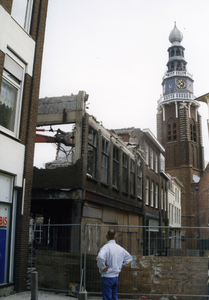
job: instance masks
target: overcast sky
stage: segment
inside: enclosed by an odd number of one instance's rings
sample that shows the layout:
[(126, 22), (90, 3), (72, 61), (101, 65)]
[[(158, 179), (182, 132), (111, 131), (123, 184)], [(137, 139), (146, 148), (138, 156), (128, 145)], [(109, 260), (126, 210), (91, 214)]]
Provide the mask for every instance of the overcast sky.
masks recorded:
[[(149, 128), (156, 137), (156, 124), (157, 102), (162, 93), (162, 78), (166, 70), (166, 65), (168, 61), (168, 54), (167, 50), (171, 45), (168, 39), (170, 33), (174, 26), (174, 20), (178, 28), (182, 33), (184, 38), (181, 44), (185, 47), (185, 58), (187, 62), (187, 71), (193, 74), (194, 84), (194, 95), (198, 97), (209, 92), (209, 24), (208, 20), (209, 4), (208, 0), (76, 0), (49, 0), (41, 81), (40, 98), (76, 94), (83, 89), (89, 96), (89, 108), (88, 113), (94, 115), (107, 129), (131, 127)], [(44, 167), (44, 163), (55, 160), (55, 150), (51, 144), (36, 144), (34, 164), (38, 167)], [(209, 162), (209, 145), (206, 120), (209, 116), (206, 104), (201, 104), (199, 111), (202, 116), (202, 122), (205, 153), (205, 160)]]

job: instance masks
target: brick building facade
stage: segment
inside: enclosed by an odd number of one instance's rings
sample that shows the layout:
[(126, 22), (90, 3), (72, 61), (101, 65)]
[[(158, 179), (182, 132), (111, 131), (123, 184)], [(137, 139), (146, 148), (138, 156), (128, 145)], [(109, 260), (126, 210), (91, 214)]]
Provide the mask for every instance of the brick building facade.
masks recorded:
[(32, 183), (34, 147), (38, 105), (41, 70), (45, 28), (48, 0), (43, 1), (39, 0), (20, 1), (16, 0), (0, 0), (0, 26), (2, 30), (0, 38), (0, 205), (1, 211), (0, 216), (1, 224), (0, 228), (1, 242), (0, 249), (1, 253), (0, 276), (0, 293), (6, 293), (14, 289), (17, 291), (25, 290), (27, 285), (27, 274), (28, 252), (29, 230), (31, 195)]
[[(143, 233), (146, 238), (147, 244), (145, 253), (150, 255), (154, 254), (163, 255), (165, 250), (168, 245), (163, 246), (161, 245), (157, 245), (157, 240), (161, 237), (164, 241), (164, 237), (169, 233), (164, 229), (155, 229), (159, 226), (168, 226), (168, 182), (169, 178), (165, 171), (165, 162), (164, 153), (165, 151), (163, 147), (158, 141), (149, 129), (142, 130), (138, 128), (128, 128), (124, 129), (119, 129), (115, 130), (121, 139), (129, 145), (134, 145), (139, 147), (143, 157), (142, 166), (142, 191), (143, 197), (144, 217), (144, 221), (143, 225), (150, 229), (146, 232)], [(157, 248), (161, 251), (158, 254), (152, 251)]]

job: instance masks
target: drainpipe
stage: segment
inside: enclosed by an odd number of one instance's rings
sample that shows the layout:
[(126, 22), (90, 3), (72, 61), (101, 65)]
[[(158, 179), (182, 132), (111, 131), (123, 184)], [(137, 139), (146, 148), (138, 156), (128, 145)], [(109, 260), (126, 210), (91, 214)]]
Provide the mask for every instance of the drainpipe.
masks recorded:
[(143, 231), (143, 255), (146, 256), (146, 228), (147, 230), (146, 225), (146, 205), (144, 205), (144, 222), (143, 226), (144, 224)]
[(199, 220), (199, 197), (198, 196), (199, 186), (197, 185), (195, 189), (196, 189), (197, 204), (197, 219), (198, 233), (198, 248), (200, 251), (200, 244), (199, 246), (200, 240), (200, 235)]

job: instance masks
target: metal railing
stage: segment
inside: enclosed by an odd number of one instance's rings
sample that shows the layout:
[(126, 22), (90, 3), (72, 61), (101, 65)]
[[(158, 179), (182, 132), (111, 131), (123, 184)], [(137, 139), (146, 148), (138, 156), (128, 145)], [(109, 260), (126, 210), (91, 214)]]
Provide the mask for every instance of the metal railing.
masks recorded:
[(106, 242), (106, 234), (109, 229), (115, 229), (117, 236), (117, 243), (123, 247), (132, 255), (132, 259), (131, 263), (123, 268), (120, 274), (118, 292), (119, 297), (143, 299), (209, 299), (208, 281), (209, 251), (209, 228), (197, 227), (175, 227), (152, 226), (147, 227), (142, 226), (81, 224), (67, 225), (37, 225), (31, 229), (31, 270), (35, 268), (39, 275), (39, 289), (43, 289), (59, 291), (63, 291), (71, 295), (77, 295), (79, 291), (85, 290), (93, 296), (97, 295), (101, 296), (100, 275), (96, 262), (96, 257), (100, 249)]

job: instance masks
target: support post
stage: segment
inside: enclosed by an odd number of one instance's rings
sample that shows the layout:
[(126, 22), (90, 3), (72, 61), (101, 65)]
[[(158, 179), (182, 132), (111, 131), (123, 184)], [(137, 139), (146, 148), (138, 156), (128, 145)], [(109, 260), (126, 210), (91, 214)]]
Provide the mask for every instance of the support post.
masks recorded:
[(38, 300), (38, 272), (32, 272), (31, 275), (31, 300)]
[(87, 300), (87, 291), (81, 291), (83, 292), (79, 292), (78, 296), (78, 300)]

